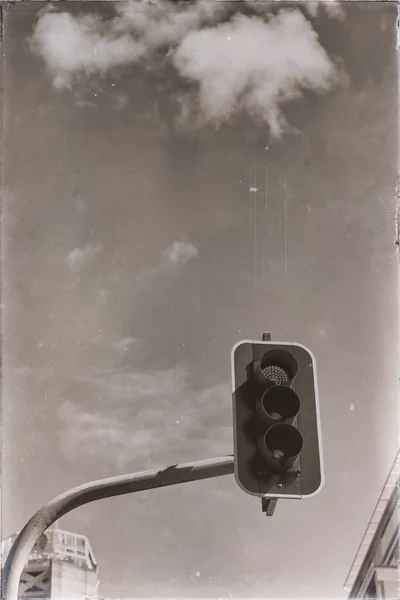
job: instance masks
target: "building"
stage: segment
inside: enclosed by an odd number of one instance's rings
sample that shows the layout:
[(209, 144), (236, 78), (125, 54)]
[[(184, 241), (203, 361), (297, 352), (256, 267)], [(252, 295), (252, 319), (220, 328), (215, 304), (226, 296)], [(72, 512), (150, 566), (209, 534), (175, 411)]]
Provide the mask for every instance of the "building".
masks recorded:
[[(85, 536), (60, 530), (56, 528), (45, 532), (35, 546), (21, 577), (19, 592), (19, 598), (38, 598), (42, 600), (53, 599), (64, 600), (97, 598), (98, 580), (98, 567), (92, 550), (88, 540)], [(17, 533), (2, 541), (2, 567), (13, 543)]]
[(358, 549), (345, 583), (345, 589), (349, 590), (349, 599), (357, 598), (370, 599), (385, 599), (396, 600), (400, 599), (399, 514), (400, 465), (400, 453), (398, 453)]

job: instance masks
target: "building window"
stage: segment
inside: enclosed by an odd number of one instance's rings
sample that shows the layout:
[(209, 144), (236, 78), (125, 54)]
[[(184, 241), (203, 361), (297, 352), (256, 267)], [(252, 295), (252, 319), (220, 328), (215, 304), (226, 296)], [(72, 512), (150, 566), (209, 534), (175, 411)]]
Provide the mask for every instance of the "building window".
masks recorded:
[(377, 591), (375, 579), (375, 576), (373, 576), (369, 584), (365, 594), (365, 600), (374, 599), (378, 598), (377, 597)]
[(389, 566), (396, 567), (399, 565), (400, 559), (399, 545), (399, 541), (398, 536), (396, 540), (395, 539), (394, 547), (390, 555), (389, 560), (388, 562)]

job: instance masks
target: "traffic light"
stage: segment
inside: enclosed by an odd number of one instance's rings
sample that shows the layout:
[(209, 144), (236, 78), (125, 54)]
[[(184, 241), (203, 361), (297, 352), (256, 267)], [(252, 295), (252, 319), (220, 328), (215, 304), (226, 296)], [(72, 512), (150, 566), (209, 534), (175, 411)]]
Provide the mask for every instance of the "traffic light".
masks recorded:
[(321, 438), (315, 358), (305, 346), (295, 343), (243, 340), (232, 348), (232, 376), (233, 398), (235, 476), (240, 487), (249, 494), (266, 497), (281, 497), (298, 498), (315, 495), (323, 486), (323, 472)]

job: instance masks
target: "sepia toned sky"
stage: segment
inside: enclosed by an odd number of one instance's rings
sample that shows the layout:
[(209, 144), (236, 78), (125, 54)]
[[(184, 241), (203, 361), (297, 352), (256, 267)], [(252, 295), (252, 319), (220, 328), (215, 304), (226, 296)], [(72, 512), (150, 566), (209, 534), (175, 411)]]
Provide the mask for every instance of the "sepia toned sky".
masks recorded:
[(60, 520), (59, 527), (88, 535), (100, 567), (100, 594), (109, 597), (192, 597), (343, 598), (343, 582), (397, 449), (397, 269), (394, 196), (397, 160), (396, 113), (396, 3), (307, 4), (240, 2), (176, 4), (164, 2), (18, 4), (5, 8), (3, 52), (4, 81), (2, 158), (3, 392), (3, 537), (21, 528), (28, 518), (48, 500), (71, 487), (106, 476), (232, 453), (230, 350), (240, 339), (259, 339), (266, 329), (277, 340), (298, 342), (311, 348), (317, 360), (326, 482), (321, 494), (307, 501), (279, 501), (273, 518), (263, 517), (258, 499), (243, 494), (232, 476), (103, 501), (78, 509)]

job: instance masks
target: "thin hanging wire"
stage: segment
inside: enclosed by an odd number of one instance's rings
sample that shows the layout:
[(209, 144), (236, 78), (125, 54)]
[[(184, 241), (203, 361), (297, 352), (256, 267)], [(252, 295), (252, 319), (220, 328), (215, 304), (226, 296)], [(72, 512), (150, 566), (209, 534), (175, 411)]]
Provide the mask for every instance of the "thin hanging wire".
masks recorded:
[(268, 153), (270, 145), (269, 135), (268, 137), (268, 141), (265, 149), (266, 153), (265, 164), (265, 208), (267, 211), (268, 207)]
[(253, 195), (253, 270), (254, 302), (254, 317), (256, 321), (257, 299), (257, 250), (258, 252), (257, 243), (257, 199), (258, 194), (257, 187), (257, 164), (255, 159), (254, 166), (254, 187), (257, 189)]
[(287, 283), (288, 273), (288, 264), (287, 241), (288, 243), (287, 236), (287, 232), (288, 210), (288, 203), (287, 184), (285, 179), (283, 187), (283, 201), (284, 223), (284, 262), (285, 276), (285, 280)]

